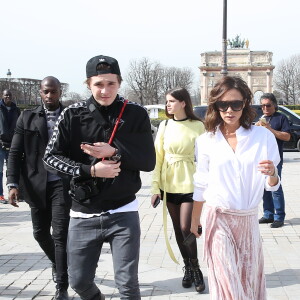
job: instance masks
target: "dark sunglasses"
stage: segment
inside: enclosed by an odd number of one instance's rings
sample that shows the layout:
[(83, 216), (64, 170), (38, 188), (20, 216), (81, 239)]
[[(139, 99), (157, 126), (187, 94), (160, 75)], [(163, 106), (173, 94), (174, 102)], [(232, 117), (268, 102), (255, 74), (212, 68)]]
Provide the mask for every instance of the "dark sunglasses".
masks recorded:
[(263, 104), (261, 105), (262, 109), (264, 107), (269, 108), (273, 105), (271, 104)]
[(215, 102), (215, 106), (218, 111), (225, 112), (227, 111), (230, 106), (233, 111), (240, 111), (242, 110), (244, 105), (244, 101), (242, 100), (236, 100), (232, 101), (219, 101)]

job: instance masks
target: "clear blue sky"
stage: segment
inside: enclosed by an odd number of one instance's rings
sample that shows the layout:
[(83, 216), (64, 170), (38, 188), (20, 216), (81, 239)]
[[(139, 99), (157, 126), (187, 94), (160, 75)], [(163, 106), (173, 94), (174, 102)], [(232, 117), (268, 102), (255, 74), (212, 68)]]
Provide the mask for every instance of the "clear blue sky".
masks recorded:
[[(169, 67), (189, 67), (194, 71), (196, 83), (199, 79), (200, 53), (208, 51), (221, 50), (222, 34), (222, 20), (223, 0), (153, 0), (149, 1), (125, 0), (106, 1), (96, 0), (55, 0), (49, 1), (39, 0), (2, 0), (1, 5), (0, 27), (1, 33), (0, 77), (5, 77), (9, 67), (13, 77), (20, 77), (41, 79), (49, 75), (55, 76), (62, 81), (70, 84), (70, 91), (83, 93), (85, 89), (83, 82), (85, 78), (85, 66), (88, 59), (99, 54), (109, 55), (118, 59), (124, 77), (130, 61), (145, 57)], [(239, 34), (250, 42), (249, 47), (251, 51), (266, 50), (273, 52), (273, 64), (300, 52), (300, 40), (298, 36), (300, 4), (300, 0), (228, 0), (228, 24), (227, 37), (232, 38)]]

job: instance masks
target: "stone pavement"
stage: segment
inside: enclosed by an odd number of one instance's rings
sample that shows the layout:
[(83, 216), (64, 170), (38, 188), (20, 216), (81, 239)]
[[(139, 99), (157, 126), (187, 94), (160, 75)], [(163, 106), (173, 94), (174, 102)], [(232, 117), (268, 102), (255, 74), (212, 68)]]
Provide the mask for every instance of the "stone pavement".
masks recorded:
[[(7, 300), (15, 299), (20, 300), (34, 299), (39, 300), (49, 300), (53, 298), (55, 291), (55, 286), (51, 279), (51, 270), (49, 261), (42, 252), (32, 236), (32, 229), (28, 205), (22, 201), (19, 208), (15, 208), (9, 205), (0, 204), (0, 300)], [(265, 267), (267, 282), (268, 300), (300, 300), (300, 152), (284, 152), (283, 184), (286, 200), (286, 209), (287, 215), (284, 228), (272, 229), (266, 224), (260, 225), (265, 258)], [(181, 300), (196, 299), (209, 300), (208, 286), (203, 294), (197, 294), (193, 288), (185, 289), (181, 287), (182, 271), (183, 264), (180, 258), (170, 220), (168, 225), (171, 242), (175, 255), (180, 260), (180, 265), (174, 264), (167, 254), (163, 236), (162, 219), (162, 208), (161, 203), (155, 210), (150, 204), (150, 189), (151, 173), (142, 173), (143, 186), (138, 194), (141, 225), (142, 230), (141, 239), (141, 251), (139, 275), (142, 299), (163, 299)], [(105, 244), (99, 263), (96, 276), (96, 280), (107, 299), (119, 299), (119, 295), (114, 283), (113, 270), (109, 245)], [(201, 266), (207, 286), (207, 266), (201, 261)], [(201, 259), (203, 243), (201, 237), (198, 241), (199, 255)], [(70, 299), (80, 299), (77, 295), (69, 288)]]

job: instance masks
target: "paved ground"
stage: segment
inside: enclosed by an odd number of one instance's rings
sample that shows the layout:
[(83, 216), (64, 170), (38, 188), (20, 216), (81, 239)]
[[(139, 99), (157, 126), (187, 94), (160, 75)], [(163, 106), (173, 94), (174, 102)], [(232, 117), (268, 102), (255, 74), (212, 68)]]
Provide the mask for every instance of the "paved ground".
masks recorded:
[[(10, 299), (25, 300), (29, 299), (44, 300), (52, 299), (55, 291), (55, 286), (51, 279), (51, 271), (49, 262), (33, 238), (29, 210), (26, 203), (20, 203), (20, 208), (15, 208), (9, 205), (0, 204), (0, 300)], [(300, 300), (300, 294), (300, 152), (284, 152), (284, 158), (285, 162), (283, 170), (283, 185), (286, 198), (286, 210), (287, 214), (285, 226), (279, 229), (272, 229), (266, 224), (260, 225), (264, 249), (267, 281), (268, 299), (273, 300)], [(193, 288), (185, 289), (181, 287), (182, 271), (183, 264), (175, 265), (168, 256), (164, 242), (162, 230), (162, 209), (161, 205), (155, 209), (150, 206), (150, 183), (151, 173), (142, 173), (143, 186), (138, 195), (140, 203), (140, 215), (142, 232), (141, 239), (140, 282), (142, 295), (142, 299), (171, 299), (175, 300), (186, 299), (196, 299), (209, 300), (208, 287), (202, 295), (197, 294)], [(107, 299), (120, 299), (114, 283), (110, 250), (107, 244), (103, 250), (96, 275), (97, 281)], [(176, 256), (180, 259), (169, 220), (169, 231), (174, 252)], [(207, 284), (207, 269), (205, 263), (200, 264)], [(202, 240), (198, 239), (199, 257), (202, 253)], [(76, 299), (80, 298), (69, 288), (70, 298)]]

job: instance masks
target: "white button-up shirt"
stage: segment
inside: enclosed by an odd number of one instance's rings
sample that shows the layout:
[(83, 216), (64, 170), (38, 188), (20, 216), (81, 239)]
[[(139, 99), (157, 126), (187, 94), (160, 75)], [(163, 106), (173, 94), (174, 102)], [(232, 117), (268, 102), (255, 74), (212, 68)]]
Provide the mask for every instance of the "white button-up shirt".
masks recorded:
[(259, 162), (263, 160), (271, 160), (276, 167), (280, 161), (280, 158), (275, 137), (268, 129), (257, 126), (252, 126), (248, 130), (241, 127), (236, 131), (237, 143), (235, 153), (227, 142), (219, 128), (217, 130), (215, 134), (211, 133), (205, 133), (199, 136), (196, 141), (195, 153), (197, 161), (196, 173), (194, 175), (194, 186), (195, 186), (193, 199), (196, 201), (207, 201), (208, 205), (240, 210), (257, 208), (263, 196), (264, 188), (269, 191), (274, 191), (279, 188), (280, 182), (275, 186), (271, 187), (267, 182), (268, 176), (262, 174), (258, 169)]

